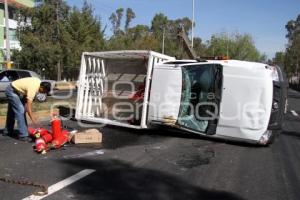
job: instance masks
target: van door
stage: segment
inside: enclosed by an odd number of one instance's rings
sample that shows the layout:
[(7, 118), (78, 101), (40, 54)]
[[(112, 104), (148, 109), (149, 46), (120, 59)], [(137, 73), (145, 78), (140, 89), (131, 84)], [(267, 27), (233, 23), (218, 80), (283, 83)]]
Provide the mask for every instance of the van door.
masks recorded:
[(221, 97), (222, 85), (222, 66), (218, 64), (199, 63), (194, 65), (182, 66), (182, 82), (183, 82), (181, 103), (180, 110), (178, 118), (177, 123), (181, 128), (189, 131), (211, 135), (215, 134), (218, 122)]
[(82, 120), (86, 120), (88, 121), (92, 119), (96, 116), (96, 117), (100, 116), (101, 110), (103, 108), (102, 99), (104, 88), (104, 82), (105, 72), (104, 63), (102, 59), (94, 56), (89, 56), (82, 54), (81, 67), (78, 84), (77, 102), (76, 111), (76, 118)]
[(170, 65), (155, 65), (153, 70), (152, 81), (150, 91), (150, 98), (148, 107), (149, 107), (148, 119), (148, 123), (164, 123), (168, 125), (174, 125), (177, 119), (179, 111), (180, 105), (182, 85), (182, 75), (180, 67), (173, 67)]
[[(198, 63), (182, 65), (176, 67), (159, 67), (154, 69), (153, 80), (151, 91), (151, 95), (150, 104), (155, 107), (155, 112), (151, 110), (149, 117), (152, 122), (169, 126), (172, 126), (191, 132), (212, 135), (216, 133), (216, 129), (218, 121), (221, 97), (222, 79), (222, 66), (218, 64)], [(158, 94), (159, 99), (159, 100), (154, 99)], [(165, 106), (158, 105), (160, 104)]]

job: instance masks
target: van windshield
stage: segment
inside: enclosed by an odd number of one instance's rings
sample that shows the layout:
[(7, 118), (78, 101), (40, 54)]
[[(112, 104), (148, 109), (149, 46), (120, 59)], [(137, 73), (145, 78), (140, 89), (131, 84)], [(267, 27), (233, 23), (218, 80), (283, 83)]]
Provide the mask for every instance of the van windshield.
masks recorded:
[(215, 120), (214, 112), (217, 105), (214, 105), (216, 97), (215, 93), (216, 89), (216, 81), (215, 79), (219, 76), (216, 76), (216, 69), (214, 64), (206, 64), (202, 65), (198, 65), (182, 66), (182, 82), (183, 80), (181, 103), (178, 119), (177, 123), (185, 128), (193, 130), (199, 132), (206, 132), (209, 122), (213, 117)]

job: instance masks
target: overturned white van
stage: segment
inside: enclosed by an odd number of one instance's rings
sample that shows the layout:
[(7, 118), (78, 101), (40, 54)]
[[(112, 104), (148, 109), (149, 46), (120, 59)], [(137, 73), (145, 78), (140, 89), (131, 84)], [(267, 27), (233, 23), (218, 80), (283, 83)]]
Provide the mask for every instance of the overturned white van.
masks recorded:
[(274, 135), (275, 130), (280, 130), (283, 117), (283, 113), (286, 103), (286, 97), (281, 74), (279, 68), (260, 63), (231, 60), (177, 60), (173, 57), (168, 56), (151, 51), (115, 51), (83, 53), (79, 79), (76, 116), (77, 120), (83, 120), (137, 129), (165, 126), (182, 130), (182, 133), (193, 133), (232, 140), (244, 140), (255, 143), (268, 144)]

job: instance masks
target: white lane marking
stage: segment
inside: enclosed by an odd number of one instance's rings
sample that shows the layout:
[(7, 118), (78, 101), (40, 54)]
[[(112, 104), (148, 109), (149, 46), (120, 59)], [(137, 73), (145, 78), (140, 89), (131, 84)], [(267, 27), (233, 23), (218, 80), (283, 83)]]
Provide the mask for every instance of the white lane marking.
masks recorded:
[(104, 153), (104, 151), (100, 150), (96, 150), (94, 151), (88, 152), (80, 154), (70, 155), (62, 156), (66, 159), (79, 158), (92, 156), (99, 155), (103, 155)]
[(295, 116), (298, 117), (299, 116), (296, 111), (292, 110), (291, 109), (291, 113)]
[(61, 181), (48, 187), (48, 194), (43, 196), (38, 196), (32, 195), (25, 198), (22, 200), (39, 200), (44, 198), (56, 192), (81, 179), (96, 171), (97, 170), (91, 169), (85, 169), (72, 176)]

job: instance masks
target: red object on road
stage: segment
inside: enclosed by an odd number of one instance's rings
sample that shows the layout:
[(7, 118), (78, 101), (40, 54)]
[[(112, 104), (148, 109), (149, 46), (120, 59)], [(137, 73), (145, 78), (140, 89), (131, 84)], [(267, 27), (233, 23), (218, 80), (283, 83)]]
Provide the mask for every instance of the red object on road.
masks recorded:
[(49, 132), (47, 129), (43, 128), (40, 128), (37, 130), (40, 134), (40, 136), (43, 136), (50, 133)]
[(33, 137), (36, 130), (37, 129), (31, 128), (33, 127), (28, 127), (28, 132), (30, 137)]
[(53, 136), (49, 133), (46, 134), (42, 136), (42, 137), (46, 143), (51, 142), (53, 140)]
[(62, 135), (61, 120), (55, 115), (54, 114), (52, 121), (51, 120), (51, 124), (53, 139), (57, 139), (58, 138)]
[(55, 148), (59, 148), (69, 141), (69, 131), (65, 130), (62, 130), (61, 135), (58, 137), (53, 139), (52, 142), (52, 146)]
[(61, 147), (62, 146), (67, 142), (69, 142), (69, 131), (65, 130), (62, 130), (62, 126), (61, 119), (55, 115), (54, 115), (51, 121), (51, 127), (52, 133), (48, 130), (44, 128), (40, 128), (36, 129), (29, 127), (28, 130), (30, 136), (36, 138), (35, 143), (36, 141), (36, 151), (42, 153), (46, 153), (47, 148), (46, 144), (51, 142), (51, 146), (48, 147), (56, 148), (56, 149)]
[(68, 139), (62, 135), (61, 136), (53, 140), (52, 141), (52, 146), (57, 149), (58, 148), (59, 148), (65, 144), (67, 141), (68, 143)]
[(70, 133), (69, 132), (68, 130), (62, 130), (62, 135), (63, 135), (68, 138)]
[(38, 138), (35, 140), (35, 144), (36, 150), (37, 152), (41, 153), (46, 150), (47, 146), (46, 145), (46, 141), (45, 143), (44, 139), (40, 138)]
[(30, 127), (28, 129), (29, 136), (34, 138), (38, 138), (43, 136), (50, 133), (49, 132), (47, 129), (43, 128), (35, 128), (37, 129)]

